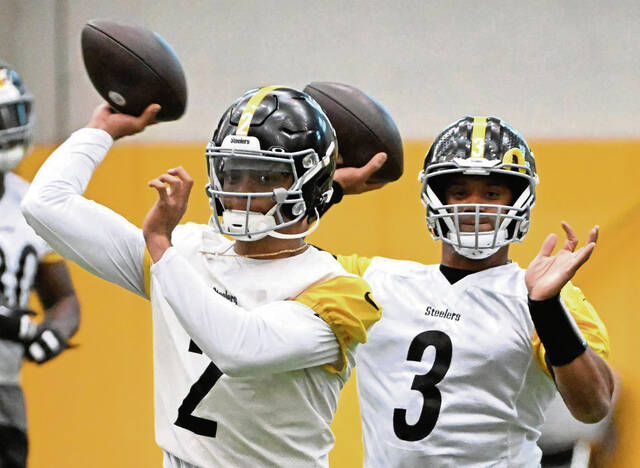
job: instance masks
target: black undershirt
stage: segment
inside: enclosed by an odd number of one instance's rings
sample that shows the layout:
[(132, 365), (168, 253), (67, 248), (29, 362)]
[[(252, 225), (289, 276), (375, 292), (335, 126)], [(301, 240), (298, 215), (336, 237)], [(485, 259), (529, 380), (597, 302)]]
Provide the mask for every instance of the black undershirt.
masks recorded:
[(441, 272), (449, 282), (450, 284), (454, 284), (468, 275), (476, 272), (476, 271), (460, 269), (447, 266), (440, 264), (439, 268)]

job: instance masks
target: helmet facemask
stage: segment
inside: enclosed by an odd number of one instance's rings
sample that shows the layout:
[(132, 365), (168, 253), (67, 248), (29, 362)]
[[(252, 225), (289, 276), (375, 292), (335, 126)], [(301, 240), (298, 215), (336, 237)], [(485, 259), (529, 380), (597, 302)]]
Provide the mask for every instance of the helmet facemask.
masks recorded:
[[(239, 137), (231, 135), (226, 137), (221, 146), (217, 147), (209, 143), (206, 151), (210, 183), (207, 189), (213, 212), (210, 223), (216, 231), (244, 241), (254, 241), (269, 236), (286, 239), (305, 237), (317, 227), (317, 222), (309, 229), (302, 233), (288, 234), (277, 231), (302, 221), (308, 215), (309, 209), (303, 195), (304, 186), (330, 161), (332, 150), (320, 158), (312, 149), (291, 153), (280, 151), (264, 151), (259, 149), (259, 140), (251, 136)], [(259, 191), (232, 191), (228, 189), (229, 184), (233, 184), (243, 178), (249, 178)], [(273, 202), (273, 206), (265, 213), (252, 210), (256, 200), (266, 198)], [(233, 199), (243, 199), (242, 209), (238, 209)], [(247, 142), (243, 147), (233, 142), (241, 139)], [(324, 194), (326, 202), (331, 196), (330, 190)], [(299, 174), (298, 167), (306, 169), (305, 173)], [(313, 211), (317, 218), (317, 210), (314, 206)]]
[[(444, 144), (453, 147), (453, 151), (438, 155), (438, 147), (442, 142), (437, 139), (428, 154), (424, 169), (420, 174), (419, 179), (422, 184), (421, 191), (421, 201), (426, 209), (427, 226), (434, 240), (440, 240), (451, 245), (458, 254), (470, 259), (485, 259), (496, 253), (499, 249), (512, 242), (521, 242), (529, 229), (531, 210), (535, 203), (535, 188), (538, 182), (533, 156), (527, 146), (519, 148), (512, 146), (503, 153), (499, 151), (486, 157), (480, 157), (473, 155), (470, 143), (466, 153), (455, 145), (464, 145), (464, 139), (458, 134), (453, 133), (453, 143), (445, 140)], [(446, 204), (444, 189), (454, 176), (484, 176), (498, 178), (498, 183), (508, 185), (513, 198), (509, 205), (500, 205), (484, 203), (462, 204)], [(492, 224), (493, 230), (482, 230), (481, 225)], [(451, 126), (442, 133), (449, 131), (447, 138), (452, 135)], [(508, 125), (499, 120), (501, 126), (511, 130)], [(465, 123), (463, 119), (456, 124)]]
[(9, 68), (0, 68), (0, 173), (8, 172), (14, 168), (29, 152), (33, 127), (31, 116), (32, 98), (24, 89), (17, 74)]

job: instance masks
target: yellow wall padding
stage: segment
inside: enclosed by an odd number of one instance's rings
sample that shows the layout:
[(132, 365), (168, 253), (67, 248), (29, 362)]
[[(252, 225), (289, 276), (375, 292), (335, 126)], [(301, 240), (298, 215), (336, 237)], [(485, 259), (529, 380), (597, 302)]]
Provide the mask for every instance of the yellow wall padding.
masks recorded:
[[(26, 392), (31, 440), (30, 467), (63, 466), (68, 468), (125, 466), (161, 467), (161, 454), (154, 442), (153, 426), (151, 317), (149, 303), (71, 265), (72, 276), (82, 304), (82, 328), (73, 340), (79, 346), (45, 366), (25, 365), (23, 380)], [(640, 252), (637, 241), (640, 230), (640, 170), (637, 162), (640, 142), (612, 142), (548, 141), (532, 143), (540, 175), (537, 205), (533, 212), (533, 226), (524, 243), (511, 247), (512, 258), (525, 267), (550, 231), (562, 235), (560, 220), (569, 221), (583, 241), (593, 224), (601, 225), (600, 241), (590, 261), (584, 265), (573, 281), (596, 308), (610, 331), (611, 349), (610, 361), (621, 376), (623, 385), (620, 440), (615, 466), (638, 466), (635, 441), (640, 430), (640, 371), (637, 365), (640, 304), (637, 293), (640, 274)], [(439, 261), (440, 246), (431, 240), (426, 230), (417, 177), (429, 141), (406, 143), (405, 173), (400, 180), (376, 192), (358, 196), (347, 196), (323, 218), (319, 229), (308, 241), (334, 253), (388, 256), (431, 263)], [(147, 187), (146, 182), (172, 166), (183, 165), (196, 181), (185, 220), (207, 222), (210, 213), (204, 190), (206, 175), (203, 144), (138, 146), (118, 143), (96, 174), (87, 191), (87, 196), (109, 206), (139, 226), (155, 199), (155, 191)], [(362, 463), (361, 435), (355, 383), (353, 378), (345, 387), (333, 426), (338, 441), (331, 455), (332, 468), (354, 468)], [(52, 148), (39, 148), (19, 166), (19, 173), (29, 180)]]

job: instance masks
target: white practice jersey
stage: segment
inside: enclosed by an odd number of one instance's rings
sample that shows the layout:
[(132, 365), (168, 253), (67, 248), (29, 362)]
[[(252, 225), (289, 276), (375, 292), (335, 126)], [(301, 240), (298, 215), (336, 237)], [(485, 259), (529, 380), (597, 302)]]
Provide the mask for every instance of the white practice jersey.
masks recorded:
[(544, 411), (556, 393), (555, 384), (539, 362), (539, 343), (528, 309), (524, 270), (514, 263), (471, 274), (451, 285), (438, 266), (373, 257), (363, 276), (371, 286), (384, 312), (382, 318), (370, 331), (368, 343), (358, 349), (358, 388), (363, 424), (366, 468), (413, 467), (453, 468), (464, 467), (539, 467), (541, 453), (536, 444), (544, 417)]
[[(34, 231), (26, 222), (20, 210), (20, 204), (23, 197), (28, 188), (28, 183), (13, 173), (5, 173), (5, 192), (0, 201), (0, 314), (9, 314), (9, 309), (18, 308), (28, 309), (29, 296), (35, 277), (39, 263), (51, 250), (44, 240), (37, 236)], [(7, 384), (19, 384), (19, 376), (22, 363), (24, 347), (19, 343), (0, 340), (0, 385)]]
[[(154, 322), (156, 437), (159, 445), (174, 455), (197, 466), (241, 467), (250, 466), (328, 466), (328, 452), (335, 442), (329, 427), (336, 409), (339, 394), (354, 365), (353, 347), (347, 347), (348, 365), (342, 373), (332, 373), (320, 366), (275, 373), (254, 371), (259, 375), (227, 376), (198, 347), (180, 324), (159, 290), (159, 283), (152, 277), (151, 288)], [(302, 254), (279, 260), (258, 260), (240, 257), (218, 256), (215, 252), (232, 251), (229, 240), (212, 232), (208, 226), (189, 224), (175, 228), (172, 242), (180, 253), (205, 280), (209, 288), (227, 300), (249, 310), (273, 303), (278, 304), (273, 308), (260, 308), (263, 313), (280, 315), (283, 301), (300, 296), (310, 286), (346, 274), (337, 261), (329, 254), (310, 247)], [(294, 301), (298, 320), (321, 321), (313, 310)], [(281, 320), (292, 320), (288, 313)], [(237, 346), (252, 346), (239, 342)]]
[(378, 307), (370, 298), (370, 288), (361, 278), (347, 273), (331, 255), (311, 247), (296, 256), (275, 260), (258, 260), (235, 256), (231, 242), (205, 225), (187, 224), (174, 229), (172, 244), (160, 261), (152, 265), (140, 230), (115, 213), (81, 196), (92, 174), (113, 142), (105, 132), (86, 128), (73, 134), (42, 166), (22, 207), (28, 220), (59, 252), (87, 269), (152, 301), (154, 338), (154, 393), (156, 440), (165, 452), (165, 467), (328, 467), (328, 452), (335, 442), (329, 427), (335, 411), (339, 393), (353, 366), (356, 343), (366, 341), (367, 328), (380, 317)]

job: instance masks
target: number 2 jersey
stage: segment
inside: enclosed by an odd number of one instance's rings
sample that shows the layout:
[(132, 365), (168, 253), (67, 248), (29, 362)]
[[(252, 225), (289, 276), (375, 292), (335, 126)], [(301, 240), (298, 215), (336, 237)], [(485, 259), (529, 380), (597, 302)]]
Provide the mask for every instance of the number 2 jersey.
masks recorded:
[[(470, 274), (451, 285), (437, 266), (375, 257), (371, 259), (351, 256), (338, 258), (347, 270), (362, 275), (370, 285), (384, 312), (382, 319), (370, 330), (368, 343), (358, 350), (358, 389), (362, 415), (366, 468), (412, 467), (539, 467), (541, 453), (536, 444), (543, 421), (543, 413), (557, 391), (545, 363), (544, 348), (536, 334), (528, 309), (524, 270), (513, 263)], [(606, 330), (594, 310), (578, 289), (568, 284), (560, 294), (590, 347), (605, 358), (609, 347)]]
[(330, 426), (341, 389), (354, 364), (356, 344), (366, 341), (368, 327), (380, 318), (380, 310), (370, 297), (370, 288), (360, 277), (347, 273), (331, 255), (310, 247), (301, 254), (277, 260), (259, 260), (235, 256), (231, 241), (212, 231), (209, 226), (190, 223), (175, 228), (172, 243), (159, 262), (152, 265), (141, 230), (114, 212), (81, 196), (94, 172), (112, 144), (111, 136), (98, 129), (79, 129), (49, 157), (36, 176), (22, 206), (31, 225), (61, 254), (89, 271), (151, 300), (153, 317), (155, 430), (157, 443), (163, 448), (165, 468), (191, 467), (328, 466), (328, 455), (334, 441)]

